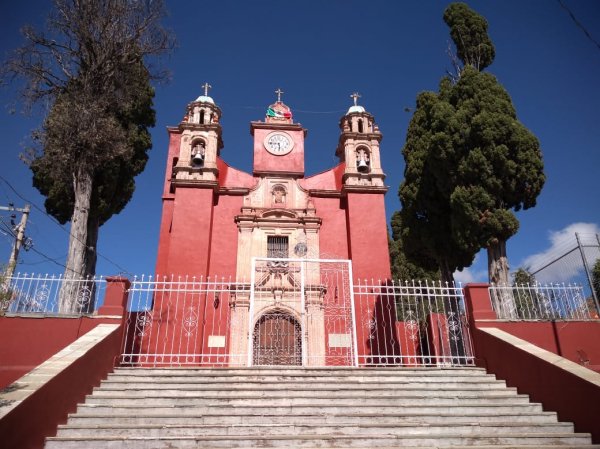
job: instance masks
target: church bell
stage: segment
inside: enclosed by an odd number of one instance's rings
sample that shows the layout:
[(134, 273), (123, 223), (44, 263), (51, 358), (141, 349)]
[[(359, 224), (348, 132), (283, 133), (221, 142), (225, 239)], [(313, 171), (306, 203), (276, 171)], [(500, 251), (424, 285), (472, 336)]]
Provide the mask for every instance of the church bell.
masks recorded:
[(357, 165), (357, 170), (362, 173), (365, 173), (369, 171), (369, 167), (367, 163), (364, 159), (361, 158)]
[(197, 165), (201, 165), (204, 161), (204, 158), (201, 152), (196, 152), (194, 155), (193, 153), (192, 162)]

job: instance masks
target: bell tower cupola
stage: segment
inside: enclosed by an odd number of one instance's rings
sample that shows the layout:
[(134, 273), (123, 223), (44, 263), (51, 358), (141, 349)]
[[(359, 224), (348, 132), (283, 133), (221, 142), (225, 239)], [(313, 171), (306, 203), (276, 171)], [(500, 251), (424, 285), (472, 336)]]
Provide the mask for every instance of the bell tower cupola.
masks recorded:
[(209, 183), (216, 185), (218, 175), (217, 162), (217, 157), (223, 147), (222, 130), (220, 123), (221, 111), (212, 98), (208, 95), (208, 91), (212, 86), (205, 82), (202, 87), (204, 91), (198, 98), (188, 104), (185, 116), (179, 126), (181, 134), (179, 157), (173, 171), (175, 184), (184, 185)]
[(385, 176), (381, 166), (380, 147), (382, 135), (371, 114), (367, 112), (363, 106), (358, 105), (359, 93), (352, 93), (354, 103), (340, 120), (339, 124), (341, 132), (336, 153), (341, 162), (345, 162), (345, 169), (343, 177), (343, 186), (361, 186), (383, 188)]

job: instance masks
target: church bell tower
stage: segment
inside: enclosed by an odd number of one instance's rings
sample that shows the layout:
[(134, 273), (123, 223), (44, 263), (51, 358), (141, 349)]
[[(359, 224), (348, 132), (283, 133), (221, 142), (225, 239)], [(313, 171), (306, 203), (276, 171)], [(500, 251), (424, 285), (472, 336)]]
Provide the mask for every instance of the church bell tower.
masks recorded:
[(354, 99), (354, 104), (340, 120), (339, 124), (341, 132), (336, 153), (341, 162), (345, 162), (345, 170), (342, 181), (344, 186), (350, 188), (383, 188), (385, 175), (382, 171), (379, 146), (383, 135), (374, 121), (374, 117), (358, 104), (359, 93), (354, 93), (350, 96)]
[(186, 114), (179, 126), (181, 134), (179, 157), (173, 168), (174, 182), (175, 186), (206, 184), (216, 186), (218, 176), (217, 159), (223, 146), (222, 131), (220, 123), (221, 111), (212, 98), (208, 96), (209, 84), (205, 83), (203, 87), (204, 95), (199, 96), (196, 100), (188, 104)]

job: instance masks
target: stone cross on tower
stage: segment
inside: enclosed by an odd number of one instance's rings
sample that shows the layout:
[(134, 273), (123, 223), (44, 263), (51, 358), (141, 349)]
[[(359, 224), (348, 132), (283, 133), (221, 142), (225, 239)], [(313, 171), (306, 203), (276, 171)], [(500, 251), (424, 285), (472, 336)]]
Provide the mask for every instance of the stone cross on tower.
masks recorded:
[(279, 88), (274, 92), (277, 94), (277, 102), (280, 103), (281, 103), (281, 95), (285, 92), (283, 91)]
[(361, 95), (357, 92), (355, 92), (349, 96), (354, 99), (354, 106), (358, 106), (357, 105), (358, 98), (361, 98)]
[(207, 82), (206, 82), (201, 86), (204, 90), (204, 96), (208, 96), (208, 90), (213, 87)]

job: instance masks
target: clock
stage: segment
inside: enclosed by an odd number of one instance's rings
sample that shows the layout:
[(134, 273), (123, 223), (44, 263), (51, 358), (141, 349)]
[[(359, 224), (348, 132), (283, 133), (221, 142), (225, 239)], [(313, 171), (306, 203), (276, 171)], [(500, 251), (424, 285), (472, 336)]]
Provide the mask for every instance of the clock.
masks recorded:
[(272, 154), (278, 156), (285, 155), (291, 152), (293, 148), (294, 144), (293, 140), (287, 133), (281, 132), (272, 132), (266, 136), (264, 141), (264, 145), (267, 151)]

